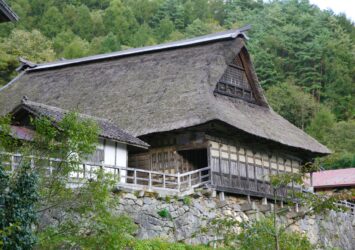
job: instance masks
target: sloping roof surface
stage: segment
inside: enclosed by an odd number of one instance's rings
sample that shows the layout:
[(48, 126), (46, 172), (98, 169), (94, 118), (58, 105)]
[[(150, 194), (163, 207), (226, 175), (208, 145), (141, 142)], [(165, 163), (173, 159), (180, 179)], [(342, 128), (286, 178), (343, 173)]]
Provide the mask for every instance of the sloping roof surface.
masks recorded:
[[(126, 143), (133, 145), (147, 148), (149, 145), (140, 139), (135, 137), (119, 128), (111, 122), (106, 119), (103, 119), (79, 113), (79, 117), (85, 119), (91, 119), (95, 121), (98, 125), (100, 130), (98, 135), (101, 137), (110, 139)], [(68, 111), (55, 107), (38, 103), (31, 101), (26, 100), (22, 100), (22, 104), (15, 108), (14, 113), (18, 110), (24, 108), (34, 115), (47, 117), (56, 121), (60, 121)], [(19, 132), (18, 128), (16, 131)]]
[[(213, 94), (216, 84), (228, 65), (244, 46), (244, 41), (240, 32), (230, 31), (220, 34), (208, 36), (208, 40), (201, 43), (201, 39), (195, 38), (196, 43), (191, 42), (187, 45), (183, 45), (184, 41), (174, 43), (180, 46), (126, 55), (122, 51), (120, 56), (89, 61), (85, 59), (80, 63), (62, 65), (53, 67), (28, 69), (26, 73), (11, 82), (0, 91), (0, 114), (12, 109), (22, 96), (26, 95), (32, 100), (70, 110), (77, 109), (83, 113), (111, 119), (120, 127), (136, 136), (188, 127), (214, 120), (220, 120), (248, 133), (289, 146), (306, 150), (316, 153), (325, 154), (330, 152), (327, 148), (290, 123), (270, 109), (267, 104), (263, 106), (255, 105), (242, 101), (233, 101), (228, 98)], [(258, 89), (262, 92), (259, 84)]]
[(331, 170), (321, 171), (313, 173), (313, 186), (318, 188), (323, 187), (331, 187), (350, 186), (354, 186), (355, 188), (355, 168), (345, 168), (347, 169), (343, 169)]
[(18, 19), (18, 17), (15, 12), (12, 11), (10, 7), (9, 7), (5, 1), (6, 0), (0, 0), (0, 23), (2, 22), (13, 21), (17, 21)]

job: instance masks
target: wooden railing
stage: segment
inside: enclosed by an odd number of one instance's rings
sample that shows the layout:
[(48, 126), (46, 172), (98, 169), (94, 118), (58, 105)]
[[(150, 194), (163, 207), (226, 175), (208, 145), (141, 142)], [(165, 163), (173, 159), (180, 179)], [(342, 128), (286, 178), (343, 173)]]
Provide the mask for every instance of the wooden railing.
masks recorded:
[[(26, 156), (33, 168), (41, 164), (41, 168), (49, 174), (63, 162), (74, 164), (74, 170), (70, 172), (68, 177), (71, 184), (78, 183), (90, 179), (96, 179), (97, 177), (98, 170), (102, 170), (106, 173), (111, 174), (114, 179), (117, 180), (117, 185), (123, 187), (130, 188), (136, 190), (162, 191), (176, 194), (192, 192), (194, 188), (210, 183), (210, 167), (203, 168), (184, 173), (179, 173), (175, 174), (156, 171), (147, 170), (136, 168), (125, 167), (101, 163), (87, 162), (69, 162), (54, 158), (43, 158), (31, 156)], [(13, 171), (20, 165), (23, 156), (20, 154), (8, 153), (0, 152), (1, 162), (7, 171)]]
[(118, 167), (120, 173), (120, 178), (119, 185), (124, 187), (128, 187), (140, 190), (161, 191), (175, 193), (181, 193), (193, 191), (193, 189), (199, 186), (210, 183), (210, 167), (207, 167), (184, 173), (180, 173), (174, 174), (155, 171), (146, 170), (135, 168), (130, 168)]
[(349, 211), (349, 212), (354, 215), (355, 215), (355, 203), (353, 203), (349, 202), (345, 200), (343, 201), (338, 201), (336, 204), (340, 207), (344, 207), (350, 210)]

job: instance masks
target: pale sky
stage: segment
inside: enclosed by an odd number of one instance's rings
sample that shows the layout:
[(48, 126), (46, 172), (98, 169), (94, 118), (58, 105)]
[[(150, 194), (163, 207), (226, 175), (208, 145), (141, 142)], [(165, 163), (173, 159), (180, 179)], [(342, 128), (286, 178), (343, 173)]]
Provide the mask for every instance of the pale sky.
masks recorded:
[(334, 13), (338, 14), (341, 13), (345, 13), (348, 18), (355, 22), (355, 0), (309, 0), (312, 4), (316, 5), (321, 9), (331, 9)]

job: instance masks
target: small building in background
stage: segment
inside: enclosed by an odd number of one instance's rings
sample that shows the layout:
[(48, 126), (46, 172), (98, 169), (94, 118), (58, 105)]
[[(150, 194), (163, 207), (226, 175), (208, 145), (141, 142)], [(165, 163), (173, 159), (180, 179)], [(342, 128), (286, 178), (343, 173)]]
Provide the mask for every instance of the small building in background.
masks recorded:
[[(355, 168), (348, 168), (344, 169), (328, 170), (316, 172), (312, 174), (311, 180), (311, 184), (315, 192), (336, 192), (340, 191), (345, 190), (355, 189)], [(352, 197), (354, 201), (355, 197)]]
[(9, 6), (5, 1), (6, 0), (0, 0), (0, 23), (6, 22), (10, 22), (17, 21), (19, 19), (15, 12), (13, 12)]

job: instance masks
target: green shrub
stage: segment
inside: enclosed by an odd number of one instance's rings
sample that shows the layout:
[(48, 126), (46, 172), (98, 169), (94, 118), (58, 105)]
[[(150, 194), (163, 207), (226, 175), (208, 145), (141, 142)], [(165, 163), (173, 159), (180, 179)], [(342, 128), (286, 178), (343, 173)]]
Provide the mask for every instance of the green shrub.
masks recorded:
[(150, 240), (137, 240), (133, 245), (133, 249), (136, 250), (208, 250), (212, 248), (206, 246), (200, 245), (194, 245), (194, 246), (181, 243), (174, 243), (168, 242), (158, 239), (154, 239)]
[(188, 206), (191, 205), (191, 198), (189, 196), (185, 196), (183, 199), (183, 203)]
[(315, 248), (313, 247), (306, 236), (297, 232), (289, 232), (281, 228), (276, 232), (273, 222), (272, 218), (268, 218), (268, 217), (259, 221), (255, 221), (251, 223), (241, 223), (242, 231), (237, 237), (239, 245), (241, 250), (263, 250), (276, 249), (275, 238), (275, 233), (278, 234), (280, 249), (287, 250), (311, 250)]
[(170, 214), (169, 211), (165, 208), (161, 210), (158, 212), (158, 216), (159, 215), (163, 218), (170, 218)]
[(171, 201), (171, 197), (170, 196), (166, 196), (165, 198), (165, 202), (168, 203), (172, 202)]

